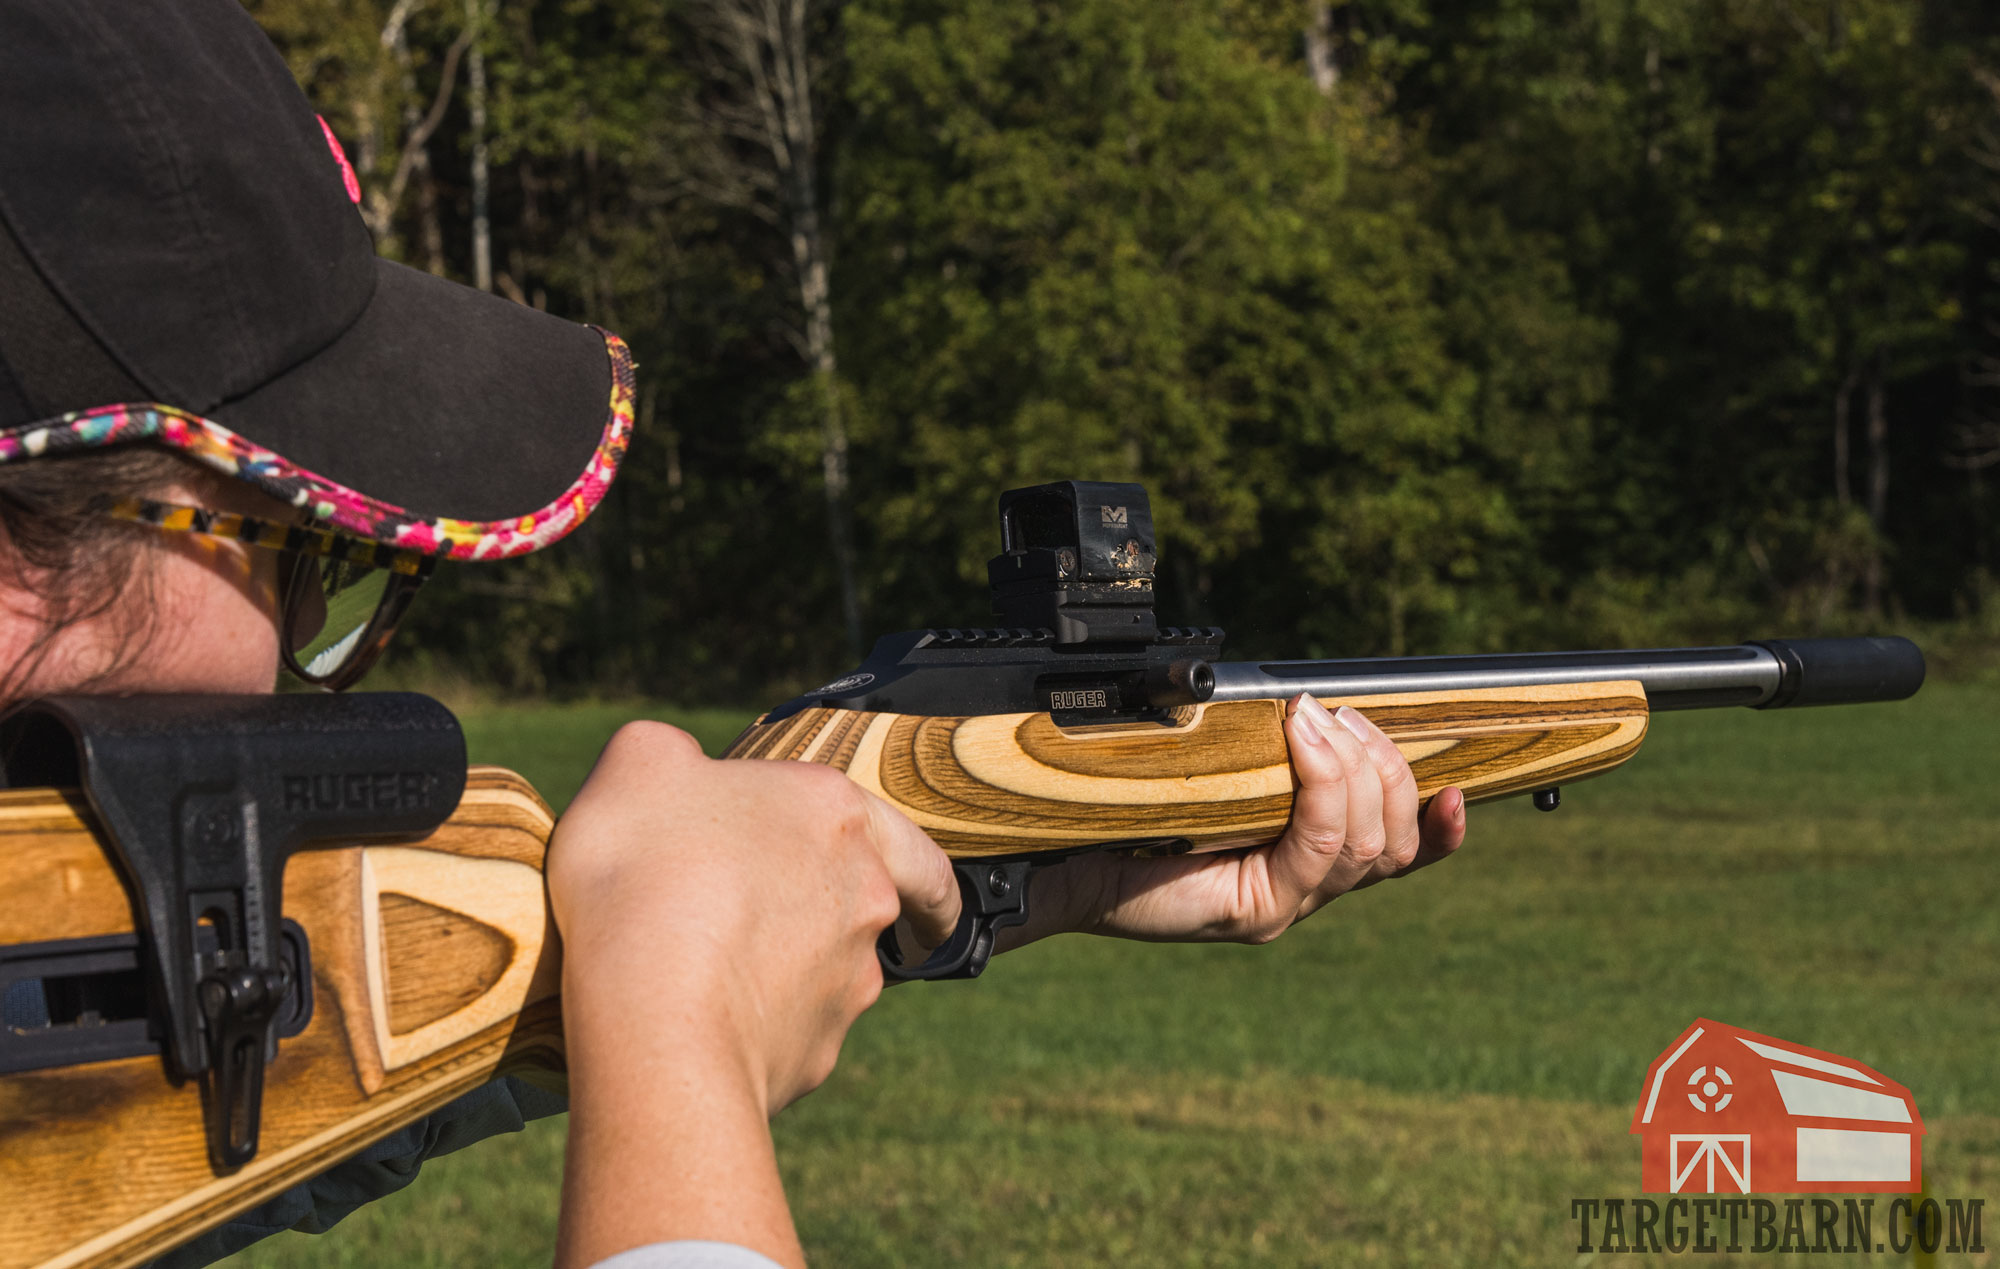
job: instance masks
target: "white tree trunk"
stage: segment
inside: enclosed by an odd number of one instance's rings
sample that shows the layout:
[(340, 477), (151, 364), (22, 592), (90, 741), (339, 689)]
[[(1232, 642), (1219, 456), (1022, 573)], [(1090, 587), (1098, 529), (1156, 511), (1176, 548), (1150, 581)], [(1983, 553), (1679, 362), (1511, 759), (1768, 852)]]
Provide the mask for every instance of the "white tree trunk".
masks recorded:
[(1888, 429), (1883, 368), (1879, 361), (1869, 371), (1867, 436), (1869, 453), (1869, 486), (1867, 510), (1874, 530), (1864, 574), (1864, 605), (1870, 616), (1879, 616), (1883, 610), (1885, 565), (1882, 546), (1889, 482)]
[(1834, 466), (1834, 483), (1837, 503), (1844, 508), (1851, 503), (1850, 464), (1850, 420), (1852, 396), (1857, 386), (1859, 371), (1850, 372), (1838, 389), (1834, 404), (1833, 452)]
[(492, 291), (493, 285), (489, 208), (489, 176), (487, 138), (487, 87), (483, 54), (485, 0), (466, 0), (466, 29), (473, 34), (468, 56), (468, 111), (472, 137), (471, 170), (470, 174), (472, 257), (474, 283), (482, 291)]
[[(362, 161), (361, 172), (376, 173), (385, 148), (380, 133), (389, 67), (395, 66), (403, 107), (400, 112), (403, 128), (395, 168), (387, 180), (363, 178), (364, 196), (361, 212), (381, 254), (396, 256), (395, 221), (412, 176), (420, 177), (420, 184), (429, 177), (428, 141), (442, 121), (454, 89), (458, 64), (472, 40), (470, 27), (449, 46), (440, 65), (440, 83), (427, 111), (420, 116), (416, 110), (414, 77), (407, 40), (407, 24), (416, 0), (398, 0), (378, 36), (382, 55), (370, 75), (371, 91), (356, 114), (361, 133), (357, 149)], [(441, 273), (441, 234), (434, 270)]]
[(754, 164), (737, 157), (714, 158), (716, 198), (747, 207), (779, 229), (789, 242), (790, 266), (796, 278), (800, 321), (793, 337), (813, 379), (821, 433), (821, 456), (829, 542), (841, 597), (843, 625), (851, 654), (858, 658), (865, 650), (852, 525), (848, 438), (840, 387), (831, 291), (831, 248), (820, 199), (819, 144), (815, 108), (818, 68), (810, 43), (816, 0), (702, 0), (692, 15), (717, 55), (710, 67), (718, 85), (729, 90), (710, 106), (718, 133), (753, 144), (760, 153)]
[(1305, 51), (1309, 74), (1315, 86), (1323, 96), (1332, 97), (1338, 85), (1339, 70), (1335, 55), (1335, 41), (1330, 0), (1317, 0), (1311, 5), (1304, 31)]

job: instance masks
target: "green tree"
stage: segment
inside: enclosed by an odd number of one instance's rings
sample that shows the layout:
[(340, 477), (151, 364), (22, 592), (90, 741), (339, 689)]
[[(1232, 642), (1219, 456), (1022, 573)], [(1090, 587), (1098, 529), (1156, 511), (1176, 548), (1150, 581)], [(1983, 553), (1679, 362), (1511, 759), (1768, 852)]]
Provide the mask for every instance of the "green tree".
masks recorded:
[[(641, 425), (620, 494), (563, 549), (495, 568), (449, 571), (415, 616), (418, 641), (480, 680), (518, 689), (594, 686), (737, 700), (768, 696), (840, 667), (862, 598), (870, 630), (985, 619), (980, 562), (994, 550), (993, 495), (1012, 484), (1071, 476), (1146, 480), (1165, 536), (1169, 618), (1228, 623), (1238, 652), (1357, 653), (1692, 640), (1973, 610), (2000, 531), (1988, 464), (1996, 245), (1989, 160), (2000, 123), (1977, 68), (2000, 65), (2000, 9), (1951, 0), (1177, 0), (1157, 4), (798, 0), (784, 37), (720, 62), (716, 0), (250, 0), (362, 170), (368, 218), (383, 252), (625, 335), (639, 357)], [(768, 162), (799, 130), (746, 127), (742, 74), (782, 54), (808, 65), (813, 173)], [(826, 515), (843, 432), (859, 586), (841, 586), (839, 517)]]
[(1234, 33), (1220, 4), (948, 6), (885, 0), (848, 9), (854, 123), (842, 175), (847, 293), (874, 315), (849, 362), (867, 411), (880, 577), (911, 613), (932, 590), (941, 547), (969, 589), (992, 546), (991, 495), (1006, 485), (1073, 475), (1149, 482), (1182, 598), (1197, 617), (1226, 612), (1271, 647), (1396, 651), (1464, 632), (1462, 589), (1503, 579), (1490, 564), (1522, 530), (1501, 475), (1556, 466), (1577, 420), (1562, 409), (1531, 417), (1522, 395), (1577, 393), (1545, 383), (1545, 371), (1477, 364), (1496, 344), (1466, 308), (1520, 298), (1519, 279), (1493, 269), (1489, 295), (1450, 297), (1451, 255), (1423, 215), (1420, 183), (1391, 172), (1392, 123), (1324, 96), (1302, 70)]
[[(1858, 577), (1864, 610), (1882, 602), (1884, 552), (1925, 540), (1926, 477), (1937, 470), (1937, 426), (1928, 420), (1961, 344), (1967, 225), (1957, 213), (1966, 176), (1968, 78), (1958, 17), (1905, 0), (1846, 0), (1780, 5), (1602, 0), (1576, 7), (1535, 0), (1442, 0), (1404, 32), (1430, 50), (1399, 73), (1400, 107), (1422, 117), (1452, 204), (1496, 211), (1514, 231), (1553, 237), (1585, 310), (1614, 324), (1619, 344), (1595, 479), (1572, 499), (1578, 518), (1556, 572), (1606, 589), (1681, 574), (1723, 620), (1744, 611), (1728, 597), (1783, 608), (1792, 620), (1835, 621)], [(1866, 477), (1852, 479), (1844, 441), (1849, 413), (1867, 420)], [(1892, 502), (1892, 449), (1911, 477)], [(1656, 586), (1639, 586), (1642, 603), (1664, 602)]]

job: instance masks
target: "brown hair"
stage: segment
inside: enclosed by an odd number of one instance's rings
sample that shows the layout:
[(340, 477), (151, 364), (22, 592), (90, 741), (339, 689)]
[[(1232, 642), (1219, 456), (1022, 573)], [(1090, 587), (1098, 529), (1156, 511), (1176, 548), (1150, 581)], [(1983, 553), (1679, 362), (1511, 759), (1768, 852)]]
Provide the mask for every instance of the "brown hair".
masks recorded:
[(154, 609), (150, 570), (141, 566), (152, 545), (151, 536), (101, 514), (113, 502), (130, 497), (156, 497), (191, 474), (189, 463), (168, 451), (142, 445), (0, 465), (0, 580), (29, 592), (39, 601), (40, 630), (15, 665), (0, 668), (0, 708), (12, 703), (65, 629), (106, 616), (116, 608), (126, 609), (115, 627), (114, 655), (88, 682), (64, 687), (87, 687), (125, 667), (146, 634)]

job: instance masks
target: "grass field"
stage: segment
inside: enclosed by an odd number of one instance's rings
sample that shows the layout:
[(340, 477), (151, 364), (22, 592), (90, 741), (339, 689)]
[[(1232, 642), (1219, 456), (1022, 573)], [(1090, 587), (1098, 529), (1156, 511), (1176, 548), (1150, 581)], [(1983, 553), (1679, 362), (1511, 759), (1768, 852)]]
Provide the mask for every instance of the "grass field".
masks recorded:
[[(1913, 1088), (1926, 1121), (1926, 1187), (1935, 1195), (2000, 1199), (2000, 991), (2000, 858), (2000, 688), (1934, 684), (1910, 704), (1762, 715), (1745, 710), (1659, 717), (1642, 754), (1608, 779), (1572, 787), (1553, 816), (1514, 803), (1474, 809), (1469, 847), (1446, 866), (1347, 898), (1268, 948), (1158, 946), (1064, 937), (1007, 956), (976, 982), (899, 988), (859, 1024), (830, 1083), (778, 1121), (780, 1151), (803, 1238), (818, 1265), (1482, 1265), (1579, 1263), (1571, 1197), (1639, 1194), (1638, 1145), (1626, 1132), (1647, 1063), (1698, 1015), (1868, 1061)], [(236, 1259), (247, 1265), (504, 1266), (546, 1264), (552, 1244), (563, 1131), (560, 1119), (433, 1163), (413, 1186), (319, 1237), (285, 1234)], [(573, 793), (605, 735), (640, 706), (476, 710), (466, 718), (475, 757), (517, 766), (558, 802)], [(742, 717), (657, 710), (717, 745)]]

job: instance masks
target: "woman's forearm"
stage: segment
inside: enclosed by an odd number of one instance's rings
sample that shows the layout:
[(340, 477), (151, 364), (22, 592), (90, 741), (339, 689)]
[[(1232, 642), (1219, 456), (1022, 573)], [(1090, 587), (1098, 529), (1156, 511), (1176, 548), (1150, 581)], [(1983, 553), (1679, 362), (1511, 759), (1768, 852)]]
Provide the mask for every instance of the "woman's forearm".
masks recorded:
[(658, 1000), (646, 1002), (643, 1020), (630, 999), (593, 1001), (590, 987), (579, 985), (565, 1000), (565, 1024), (571, 1058), (572, 1102), (557, 1262), (559, 1269), (582, 1269), (620, 1251), (659, 1242), (690, 1238), (739, 1244), (787, 1265), (803, 1265), (803, 1256), (786, 1203), (758, 1082), (742, 1060), (732, 1057), (704, 1031), (713, 1023), (694, 1008), (669, 1008), (679, 1019), (661, 1018)]

